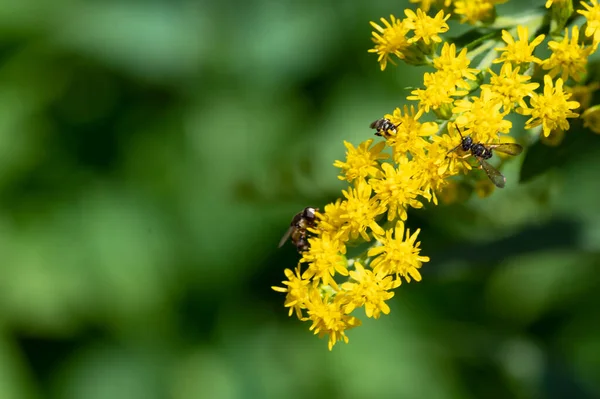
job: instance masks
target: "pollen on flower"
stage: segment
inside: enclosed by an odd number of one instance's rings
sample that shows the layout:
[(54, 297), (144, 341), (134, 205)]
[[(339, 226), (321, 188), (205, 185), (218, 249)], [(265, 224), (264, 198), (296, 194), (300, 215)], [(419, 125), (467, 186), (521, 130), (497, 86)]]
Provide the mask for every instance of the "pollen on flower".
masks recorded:
[(459, 115), (456, 119), (456, 125), (464, 129), (464, 134), (470, 134), (475, 142), (489, 142), (497, 138), (497, 133), (508, 133), (512, 126), (512, 122), (504, 119), (508, 111), (501, 111), (503, 104), (503, 99), (497, 95), (488, 88), (482, 88), (481, 92), (479, 97), (473, 96), (470, 101), (466, 99), (456, 101), (453, 110), (454, 113)]
[(344, 312), (348, 314), (357, 308), (365, 306), (366, 317), (378, 319), (381, 313), (389, 314), (390, 310), (389, 306), (385, 302), (393, 297), (394, 293), (389, 291), (398, 287), (401, 284), (391, 276), (385, 276), (377, 275), (371, 270), (364, 268), (359, 262), (354, 263), (355, 270), (350, 272), (350, 276), (351, 280), (341, 285), (342, 290), (346, 291), (347, 303), (344, 308)]
[(515, 40), (509, 31), (503, 30), (502, 33), (502, 40), (506, 43), (506, 47), (498, 48), (494, 49), (497, 51), (501, 51), (502, 53), (499, 58), (493, 61), (494, 63), (511, 62), (517, 66), (523, 66), (524, 69), (532, 62), (539, 64), (543, 61), (533, 55), (535, 48), (542, 43), (545, 37), (543, 34), (538, 36), (529, 43), (529, 32), (528, 27), (519, 25), (517, 28), (517, 32), (518, 40)]
[(530, 96), (530, 108), (524, 109), (519, 107), (516, 111), (522, 114), (531, 116), (524, 128), (529, 129), (542, 124), (544, 136), (548, 136), (552, 130), (557, 129), (568, 130), (570, 126), (566, 118), (574, 118), (580, 115), (571, 110), (579, 108), (579, 103), (575, 101), (568, 101), (572, 94), (563, 91), (563, 80), (558, 78), (555, 85), (550, 76), (544, 75), (544, 90), (543, 94), (532, 93)]
[(309, 298), (306, 303), (306, 307), (308, 316), (303, 320), (312, 321), (310, 330), (322, 337), (328, 334), (328, 347), (330, 351), (338, 341), (343, 341), (347, 344), (349, 340), (345, 333), (349, 329), (359, 326), (361, 323), (359, 319), (345, 313), (344, 308), (343, 296), (332, 295), (326, 292), (322, 292), (317, 287), (310, 290)]
[(571, 39), (569, 39), (568, 29), (565, 29), (565, 36), (561, 42), (551, 41), (547, 44), (552, 52), (551, 56), (543, 62), (543, 69), (550, 70), (549, 74), (552, 78), (561, 73), (561, 78), (564, 82), (570, 77), (579, 82), (584, 76), (586, 72), (587, 59), (591, 52), (592, 48), (579, 44), (579, 28), (575, 25), (572, 29)]
[(422, 204), (417, 198), (421, 193), (420, 188), (423, 184), (418, 178), (418, 171), (416, 163), (405, 158), (396, 168), (390, 164), (386, 163), (382, 165), (384, 173), (382, 179), (372, 179), (370, 182), (376, 194), (375, 198), (388, 207), (388, 220), (390, 221), (399, 217), (403, 220), (407, 220), (407, 209), (409, 206), (413, 208), (421, 208)]
[(447, 32), (450, 29), (446, 22), (449, 18), (451, 14), (444, 15), (443, 11), (438, 12), (435, 17), (430, 17), (422, 9), (417, 9), (417, 13), (409, 9), (405, 9), (406, 18), (405, 22), (409, 29), (413, 30), (414, 36), (408, 40), (412, 43), (422, 40), (427, 46), (431, 42), (440, 43), (442, 40), (439, 34)]
[(375, 44), (374, 48), (367, 51), (378, 54), (378, 61), (381, 66), (381, 70), (385, 70), (388, 61), (392, 63), (391, 56), (394, 55), (400, 59), (404, 59), (406, 55), (402, 52), (409, 47), (410, 43), (406, 35), (410, 30), (408, 26), (401, 20), (390, 14), (390, 23), (385, 18), (381, 18), (383, 27), (374, 22), (370, 22), (371, 26), (376, 30), (372, 32), (372, 39)]
[(304, 252), (300, 262), (305, 263), (309, 263), (308, 267), (302, 275), (302, 279), (311, 279), (316, 282), (321, 281), (326, 285), (330, 285), (337, 289), (337, 285), (333, 277), (337, 273), (343, 276), (348, 275), (347, 262), (345, 257), (346, 249), (345, 245), (328, 234), (322, 234), (321, 236), (313, 237), (308, 239), (310, 246), (308, 250)]
[(405, 230), (403, 221), (398, 221), (394, 229), (389, 229), (384, 236), (375, 236), (382, 245), (370, 249), (367, 255), (376, 257), (371, 263), (371, 267), (376, 274), (384, 276), (391, 275), (395, 276), (399, 281), (401, 277), (410, 282), (411, 278), (421, 282), (421, 275), (418, 269), (421, 268), (423, 262), (428, 262), (430, 257), (420, 256), (420, 242), (415, 242), (421, 229), (417, 229), (411, 236), (409, 229)]
[(444, 73), (424, 73), (424, 84), (427, 89), (418, 89), (411, 91), (412, 96), (407, 96), (407, 100), (414, 100), (419, 101), (419, 116), (424, 112), (430, 112), (430, 110), (437, 110), (445, 106), (450, 106), (453, 102), (455, 96), (460, 97), (468, 94), (467, 90), (457, 89), (456, 81), (448, 80)]
[(333, 165), (343, 170), (342, 173), (338, 178), (350, 182), (358, 178), (376, 177), (381, 175), (381, 170), (378, 161), (383, 159), (387, 159), (389, 155), (381, 152), (385, 146), (385, 142), (380, 142), (369, 148), (373, 142), (372, 138), (362, 143), (356, 148), (350, 143), (344, 140), (344, 144), (347, 149), (346, 158), (346, 163), (338, 160)]
[(343, 195), (346, 197), (346, 202), (345, 213), (339, 216), (346, 220), (346, 224), (342, 227), (344, 234), (347, 234), (350, 238), (355, 239), (360, 235), (365, 241), (370, 241), (370, 237), (367, 232), (367, 228), (375, 233), (382, 234), (383, 230), (376, 222), (376, 217), (386, 211), (386, 207), (376, 198), (371, 196), (372, 188), (370, 184), (363, 180), (359, 180), (355, 182), (355, 187), (347, 190), (342, 190)]
[(516, 103), (523, 108), (527, 107), (523, 99), (532, 93), (539, 87), (539, 83), (528, 83), (531, 77), (519, 74), (519, 67), (513, 69), (512, 63), (504, 63), (499, 74), (495, 74), (492, 70), (489, 70), (490, 74), (490, 84), (485, 84), (480, 87), (483, 89), (488, 89), (493, 93), (497, 94), (502, 100), (504, 111), (511, 111)]
[(285, 307), (289, 307), (289, 317), (295, 311), (298, 318), (302, 320), (302, 309), (305, 308), (305, 304), (308, 299), (309, 287), (310, 280), (301, 278), (300, 265), (299, 263), (295, 269), (295, 273), (289, 269), (285, 269), (284, 272), (288, 280), (282, 282), (286, 287), (279, 287), (275, 286), (271, 287), (275, 291), (283, 293), (287, 293), (284, 305)]

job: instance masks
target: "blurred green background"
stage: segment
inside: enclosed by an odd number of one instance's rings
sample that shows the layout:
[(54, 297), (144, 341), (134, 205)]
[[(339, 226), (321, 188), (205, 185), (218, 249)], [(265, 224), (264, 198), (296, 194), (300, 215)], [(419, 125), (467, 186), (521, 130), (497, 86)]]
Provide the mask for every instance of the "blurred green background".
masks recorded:
[(403, 12), (404, 2), (385, 0), (357, 2), (325, 1), (154, 1), (2, 0), (0, 6), (0, 399), (51, 398), (119, 399), (156, 398), (584, 398), (600, 397), (600, 276), (599, 137), (583, 131), (569, 132), (590, 138), (584, 154), (577, 151), (556, 167), (524, 184), (518, 184), (521, 158), (505, 166), (509, 186), (484, 200), (473, 198), (463, 205), (431, 207), (409, 214), (409, 226), (421, 228), (423, 254), (431, 257), (420, 283), (403, 284), (390, 304), (393, 313), (349, 332), (350, 345), (338, 344), (332, 352), (297, 319), (287, 317), (283, 295), (270, 290), (299, 259), (293, 247), (275, 248), (293, 215), (305, 206), (322, 206), (339, 196), (341, 187), (333, 161), (344, 157), (343, 139), (357, 144), (373, 135), (368, 123), (402, 104), (403, 86), (420, 86), (422, 70), (403, 66), (380, 72), (371, 48), (369, 20)]

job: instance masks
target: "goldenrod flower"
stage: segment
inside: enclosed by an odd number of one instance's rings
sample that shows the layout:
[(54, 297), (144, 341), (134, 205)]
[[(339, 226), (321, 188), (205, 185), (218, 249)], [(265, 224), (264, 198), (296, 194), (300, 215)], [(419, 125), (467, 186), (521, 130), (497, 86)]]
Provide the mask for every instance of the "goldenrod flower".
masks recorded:
[(500, 97), (503, 103), (504, 111), (510, 111), (516, 103), (525, 109), (524, 97), (530, 95), (533, 91), (539, 87), (539, 83), (528, 83), (531, 77), (519, 74), (519, 67), (513, 70), (512, 63), (505, 63), (502, 67), (500, 73), (496, 75), (491, 69), (489, 71), (491, 75), (490, 84), (481, 85), (482, 89), (487, 88)]
[(511, 62), (517, 66), (522, 66), (526, 67), (531, 62), (541, 64), (542, 60), (534, 56), (533, 53), (536, 47), (544, 40), (545, 36), (544, 34), (538, 36), (529, 43), (529, 36), (528, 27), (519, 25), (517, 28), (517, 32), (518, 40), (515, 41), (511, 33), (505, 30), (502, 31), (502, 38), (507, 45), (501, 48), (497, 48), (494, 50), (504, 52), (492, 63)]
[(407, 282), (411, 282), (411, 278), (417, 281), (421, 281), (421, 275), (418, 269), (421, 267), (423, 262), (429, 262), (429, 257), (419, 255), (420, 251), (420, 242), (415, 242), (421, 229), (417, 229), (414, 234), (410, 235), (410, 230), (407, 229), (405, 235), (404, 222), (398, 221), (394, 229), (389, 229), (384, 236), (376, 236), (377, 240), (383, 245), (371, 248), (368, 252), (368, 256), (377, 256), (372, 262), (371, 267), (375, 273), (382, 276), (395, 275), (398, 280), (401, 281), (400, 277), (404, 278)]
[(328, 346), (330, 351), (338, 341), (343, 341), (348, 344), (348, 338), (344, 332), (361, 324), (360, 320), (353, 316), (348, 315), (344, 312), (343, 305), (344, 305), (339, 296), (332, 297), (329, 293), (323, 293), (317, 288), (313, 288), (310, 292), (309, 299), (306, 303), (308, 316), (303, 320), (311, 320), (312, 324), (310, 330), (322, 337), (325, 335), (329, 335)]
[(474, 191), (476, 195), (480, 198), (486, 198), (490, 196), (494, 191), (496, 187), (494, 184), (490, 179), (486, 178), (484, 179), (478, 180), (475, 184)]
[(324, 212), (317, 212), (316, 215), (318, 221), (315, 227), (309, 230), (316, 234), (322, 234), (326, 233), (333, 237), (338, 239), (342, 242), (346, 241), (347, 238), (342, 236), (341, 231), (342, 231), (341, 227), (346, 223), (346, 219), (341, 218), (346, 212), (346, 207), (347, 203), (338, 198), (335, 203), (327, 204), (324, 208)]
[(563, 130), (568, 130), (570, 126), (566, 118), (573, 118), (578, 116), (578, 114), (570, 111), (579, 107), (579, 103), (575, 101), (567, 101), (572, 95), (563, 91), (563, 80), (559, 78), (556, 82), (555, 86), (550, 76), (544, 75), (544, 94), (531, 93), (530, 108), (518, 108), (516, 111), (524, 115), (530, 115), (531, 117), (526, 123), (525, 128), (530, 129), (536, 126), (543, 125), (543, 135), (548, 136), (552, 130), (559, 128)]
[(439, 74), (452, 81), (455, 86), (465, 89), (469, 89), (471, 85), (462, 78), (475, 81), (479, 70), (469, 67), (471, 61), (467, 58), (467, 49), (463, 48), (457, 56), (456, 53), (456, 46), (453, 42), (452, 44), (444, 43), (439, 57), (435, 58), (432, 65), (441, 73)]
[(542, 135), (540, 137), (540, 142), (548, 146), (555, 147), (559, 146), (562, 142), (564, 138), (565, 134), (564, 130), (560, 129), (553, 129), (555, 130), (551, 130), (550, 134), (548, 136)]
[(371, 26), (378, 31), (372, 33), (372, 39), (376, 47), (367, 51), (378, 54), (378, 61), (381, 66), (381, 70), (385, 70), (388, 61), (394, 63), (389, 56), (394, 55), (400, 59), (404, 59), (406, 55), (402, 52), (411, 45), (410, 44), (406, 35), (410, 30), (404, 22), (390, 14), (390, 24), (385, 18), (381, 18), (381, 21), (385, 27), (383, 28), (375, 22), (370, 22)]
[(388, 291), (398, 287), (401, 283), (397, 280), (394, 280), (392, 276), (385, 276), (377, 275), (370, 270), (364, 268), (359, 262), (354, 263), (355, 270), (350, 272), (350, 276), (352, 280), (341, 285), (341, 288), (347, 292), (346, 296), (348, 301), (344, 308), (344, 312), (347, 314), (351, 313), (354, 309), (365, 306), (365, 312), (367, 317), (379, 318), (381, 313), (389, 314), (390, 308), (385, 302), (393, 297), (394, 293)]
[(408, 0), (412, 3), (414, 3), (419, 4), (418, 8), (425, 12), (428, 12), (431, 8), (433, 4), (439, 8), (444, 7), (449, 7), (451, 4), (451, 0)]
[(337, 273), (344, 276), (348, 275), (347, 264), (347, 259), (342, 255), (346, 253), (345, 245), (328, 234), (323, 234), (316, 237), (312, 237), (308, 239), (310, 246), (308, 250), (304, 252), (300, 262), (305, 263), (309, 263), (308, 267), (302, 275), (302, 279), (311, 279), (316, 282), (321, 280), (323, 284), (338, 288), (333, 276)]
[(443, 11), (438, 12), (435, 17), (430, 17), (419, 8), (416, 13), (409, 9), (405, 9), (404, 12), (407, 18), (403, 21), (409, 29), (413, 30), (414, 36), (408, 42), (413, 43), (422, 40), (427, 46), (431, 42), (440, 43), (442, 40), (438, 34), (447, 32), (450, 29), (446, 22), (449, 18), (450, 14), (445, 16)]
[(408, 100), (414, 100), (419, 101), (419, 116), (424, 112), (428, 112), (432, 109), (437, 110), (444, 106), (448, 106), (452, 104), (454, 100), (452, 97), (456, 96), (460, 97), (468, 94), (468, 90), (461, 90), (457, 89), (455, 83), (441, 73), (424, 73), (424, 84), (427, 89), (416, 89), (411, 92), (412, 95), (407, 97)]
[(337, 176), (341, 180), (347, 180), (349, 183), (358, 178), (376, 177), (381, 175), (381, 170), (378, 161), (389, 157), (389, 155), (381, 152), (385, 146), (385, 142), (380, 142), (371, 148), (369, 148), (374, 139), (368, 139), (356, 148), (349, 142), (344, 141), (344, 144), (347, 149), (346, 156), (346, 162), (335, 160), (334, 166), (342, 169), (342, 175)]
[(434, 122), (427, 122), (421, 123), (418, 121), (421, 115), (415, 111), (414, 106), (410, 105), (410, 111), (407, 105), (403, 106), (404, 115), (399, 107), (395, 109), (392, 115), (385, 115), (388, 119), (398, 126), (396, 134), (387, 138), (387, 144), (392, 147), (396, 163), (401, 158), (405, 157), (407, 152), (413, 154), (421, 151), (429, 143), (422, 137), (428, 137), (436, 134), (438, 128), (438, 124)]
[(386, 163), (382, 165), (384, 173), (382, 179), (372, 179), (370, 182), (376, 194), (375, 198), (388, 207), (388, 221), (394, 220), (397, 216), (403, 220), (407, 220), (407, 207), (421, 208), (422, 204), (416, 199), (420, 193), (421, 182), (417, 177), (416, 163), (405, 158), (396, 168), (390, 164)]
[(427, 145), (427, 152), (414, 156), (413, 161), (416, 165), (417, 173), (416, 179), (421, 185), (419, 189), (423, 197), (437, 205), (438, 203), (436, 194), (448, 183), (447, 178), (452, 175), (457, 173), (456, 170), (452, 170), (448, 168), (448, 150), (438, 143), (434, 143)]
[(575, 25), (572, 29), (571, 37), (569, 40), (568, 27), (565, 31), (565, 36), (561, 42), (551, 41), (547, 44), (552, 51), (551, 55), (543, 64), (543, 69), (550, 70), (549, 75), (554, 78), (561, 71), (561, 80), (566, 81), (569, 77), (573, 77), (575, 81), (580, 81), (586, 73), (587, 58), (591, 52), (591, 48), (578, 44), (579, 36), (579, 28)]
[(298, 264), (294, 273), (289, 269), (285, 269), (284, 272), (288, 280), (282, 282), (286, 287), (271, 286), (272, 289), (278, 292), (287, 293), (284, 305), (285, 307), (289, 307), (289, 317), (295, 311), (298, 318), (302, 320), (302, 309), (305, 308), (305, 303), (308, 299), (309, 287), (310, 280), (301, 278), (300, 268), (300, 264)]
[(584, 33), (586, 37), (593, 37), (594, 47), (596, 47), (600, 41), (600, 6), (597, 0), (590, 0), (591, 5), (590, 5), (583, 1), (580, 2), (585, 9), (586, 10), (578, 10), (577, 12), (582, 15), (586, 18), (585, 30)]
[(508, 0), (464, 0), (460, 1), (454, 1), (454, 13), (461, 16), (461, 23), (467, 22), (470, 24), (475, 24), (478, 22), (487, 23), (493, 21), (496, 15), (495, 10), (495, 5), (506, 2)]
[(500, 112), (503, 105), (502, 99), (488, 88), (482, 88), (479, 98), (473, 95), (470, 100), (465, 99), (456, 101), (452, 112), (459, 115), (456, 119), (456, 125), (463, 128), (463, 134), (470, 134), (475, 142), (488, 142), (497, 137), (497, 133), (508, 133), (512, 126), (512, 122), (504, 119), (507, 112)]
[(386, 211), (385, 206), (380, 203), (375, 197), (371, 198), (372, 188), (368, 183), (363, 180), (357, 180), (355, 183), (355, 188), (351, 188), (341, 191), (346, 198), (345, 212), (339, 216), (347, 222), (342, 228), (343, 233), (353, 239), (357, 239), (360, 234), (365, 241), (370, 241), (370, 237), (367, 233), (367, 227), (375, 233), (382, 234), (384, 230), (376, 223), (375, 218)]
[(445, 134), (432, 137), (433, 142), (437, 147), (441, 157), (441, 154), (445, 154), (445, 162), (441, 163), (438, 173), (447, 176), (452, 176), (456, 175), (462, 171), (468, 171), (472, 169), (470, 164), (464, 156), (460, 156), (456, 150), (461, 143), (462, 139), (456, 130), (452, 130), (452, 134)]

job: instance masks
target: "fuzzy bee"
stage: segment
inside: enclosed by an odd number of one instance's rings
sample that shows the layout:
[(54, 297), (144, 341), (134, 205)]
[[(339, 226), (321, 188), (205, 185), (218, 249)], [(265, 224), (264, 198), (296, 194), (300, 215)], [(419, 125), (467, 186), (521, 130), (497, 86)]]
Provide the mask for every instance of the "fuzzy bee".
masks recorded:
[(375, 121), (370, 124), (370, 128), (376, 130), (375, 135), (384, 137), (388, 136), (388, 132), (395, 134), (397, 133), (397, 129), (398, 125), (394, 125), (390, 120), (386, 118), (382, 118)]
[(318, 212), (318, 208), (306, 207), (299, 213), (295, 215), (290, 224), (290, 226), (282, 238), (279, 243), (279, 247), (283, 246), (290, 237), (292, 242), (300, 253), (309, 249), (308, 234), (307, 229), (312, 227), (315, 225), (316, 217), (316, 212)]

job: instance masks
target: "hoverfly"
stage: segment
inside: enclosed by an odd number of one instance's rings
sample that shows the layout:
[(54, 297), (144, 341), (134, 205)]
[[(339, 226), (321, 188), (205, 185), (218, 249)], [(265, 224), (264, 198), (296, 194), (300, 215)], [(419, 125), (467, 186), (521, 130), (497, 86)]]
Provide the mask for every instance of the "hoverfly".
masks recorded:
[(511, 155), (518, 155), (522, 152), (523, 148), (522, 146), (516, 143), (485, 144), (479, 143), (474, 143), (471, 137), (463, 137), (461, 131), (457, 128), (462, 140), (460, 144), (448, 152), (450, 153), (455, 151), (460, 148), (463, 151), (469, 153), (476, 158), (487, 175), (490, 180), (499, 188), (504, 188), (507, 179), (495, 168), (486, 161), (491, 158), (493, 154), (492, 150)]
[(385, 137), (388, 131), (390, 131), (394, 134), (396, 134), (398, 125), (394, 125), (390, 120), (386, 118), (382, 118), (375, 121), (370, 124), (370, 128), (376, 130), (375, 135)]
[(318, 212), (318, 208), (306, 207), (299, 213), (295, 215), (290, 224), (290, 226), (282, 238), (279, 243), (279, 247), (283, 246), (287, 240), (291, 238), (292, 243), (295, 245), (299, 252), (303, 252), (309, 249), (309, 244), (307, 234), (308, 233), (307, 229), (314, 226), (316, 219), (316, 212)]

